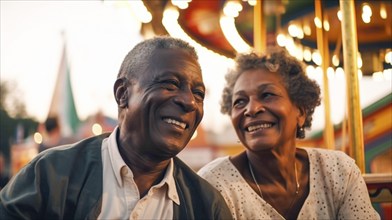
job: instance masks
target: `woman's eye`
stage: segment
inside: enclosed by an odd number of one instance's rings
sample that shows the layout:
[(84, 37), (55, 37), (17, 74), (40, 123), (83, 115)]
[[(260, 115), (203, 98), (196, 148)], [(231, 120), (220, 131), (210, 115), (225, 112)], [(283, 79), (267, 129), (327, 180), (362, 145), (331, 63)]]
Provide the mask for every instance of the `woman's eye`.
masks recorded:
[(234, 99), (233, 106), (235, 107), (239, 107), (244, 105), (245, 101), (246, 100), (240, 99), (236, 99), (235, 101)]
[(275, 94), (268, 92), (263, 93), (262, 96), (261, 94), (262, 98), (267, 98), (275, 95)]

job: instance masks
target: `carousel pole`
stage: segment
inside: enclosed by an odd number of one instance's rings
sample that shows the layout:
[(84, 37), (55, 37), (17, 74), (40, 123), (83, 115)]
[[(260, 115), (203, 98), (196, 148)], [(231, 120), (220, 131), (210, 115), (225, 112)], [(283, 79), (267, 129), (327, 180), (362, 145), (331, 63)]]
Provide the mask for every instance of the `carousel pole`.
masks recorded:
[(267, 42), (266, 39), (267, 35), (266, 34), (266, 29), (265, 20), (263, 16), (263, 0), (258, 0), (255, 5), (254, 8), (254, 29), (253, 33), (254, 39), (254, 50), (259, 53), (264, 52), (266, 49)]
[(356, 162), (362, 173), (365, 173), (364, 153), (363, 130), (362, 113), (360, 104), (360, 100), (358, 76), (358, 68), (357, 59), (358, 45), (356, 27), (355, 5), (353, 0), (340, 0), (340, 8), (342, 12), (342, 19), (341, 23), (343, 48), (344, 65), (344, 69), (346, 77), (347, 97), (348, 125), (349, 147)]
[(321, 27), (316, 27), (317, 31), (317, 46), (319, 51), (322, 58), (322, 62), (323, 82), (324, 103), (325, 117), (324, 140), (324, 147), (328, 149), (335, 149), (334, 136), (334, 130), (332, 122), (331, 124), (330, 107), (329, 88), (329, 84), (327, 74), (327, 69), (329, 66), (329, 53), (328, 38), (326, 32), (324, 28), (324, 20), (326, 20), (326, 16), (324, 14), (322, 4), (322, 0), (315, 0), (315, 15), (320, 21)]

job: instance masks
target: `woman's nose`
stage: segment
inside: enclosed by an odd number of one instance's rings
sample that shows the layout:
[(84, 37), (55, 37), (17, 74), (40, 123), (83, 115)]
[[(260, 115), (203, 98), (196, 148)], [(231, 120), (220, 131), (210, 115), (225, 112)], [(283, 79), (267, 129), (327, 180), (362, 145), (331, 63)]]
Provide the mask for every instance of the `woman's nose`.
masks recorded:
[(265, 112), (265, 109), (263, 105), (260, 101), (256, 100), (250, 100), (244, 113), (245, 116), (252, 117), (256, 117), (258, 113)]

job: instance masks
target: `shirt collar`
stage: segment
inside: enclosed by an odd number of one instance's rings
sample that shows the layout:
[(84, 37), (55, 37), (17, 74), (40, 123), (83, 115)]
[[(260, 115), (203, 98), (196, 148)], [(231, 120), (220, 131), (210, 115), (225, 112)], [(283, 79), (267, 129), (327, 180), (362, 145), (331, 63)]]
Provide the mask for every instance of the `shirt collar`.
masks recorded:
[[(129, 170), (129, 174), (133, 177), (132, 171), (127, 166), (119, 152), (118, 146), (116, 138), (117, 134), (119, 131), (118, 125), (113, 131), (108, 138), (108, 147), (110, 162), (112, 165), (113, 171), (118, 184), (122, 187), (123, 185), (122, 177), (121, 172), (124, 168)], [(161, 182), (152, 187), (160, 188), (166, 183), (168, 188), (167, 192), (167, 196), (177, 204), (179, 205), (180, 203), (173, 174), (174, 170), (174, 163), (172, 158), (166, 170), (164, 177)]]
[[(118, 184), (122, 187), (123, 185), (121, 172), (124, 166), (125, 170), (127, 167), (126, 163), (125, 163), (120, 154), (119, 151), (116, 138), (118, 131), (119, 133), (118, 125), (113, 131), (108, 138), (108, 150), (109, 154), (110, 162), (112, 166), (114, 174)], [(131, 175), (133, 175), (131, 171)]]
[(175, 181), (173, 176), (174, 168), (174, 164), (173, 159), (171, 159), (166, 171), (165, 175), (162, 181), (161, 182), (167, 184), (168, 188), (167, 194), (170, 199), (174, 201), (177, 205), (180, 205), (180, 203), (176, 187)]

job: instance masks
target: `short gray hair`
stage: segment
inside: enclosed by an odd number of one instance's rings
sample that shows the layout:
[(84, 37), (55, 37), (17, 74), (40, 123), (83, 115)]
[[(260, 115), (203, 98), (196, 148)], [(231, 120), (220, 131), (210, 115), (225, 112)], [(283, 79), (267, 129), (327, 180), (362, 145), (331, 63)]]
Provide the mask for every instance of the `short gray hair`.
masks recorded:
[(198, 56), (194, 47), (187, 42), (181, 39), (175, 38), (168, 36), (158, 36), (151, 39), (145, 40), (139, 43), (128, 53), (124, 59), (119, 71), (117, 78), (137, 79), (138, 75), (151, 65), (149, 62), (153, 55), (156, 50), (161, 49), (180, 49), (188, 54), (193, 58), (198, 61)]

